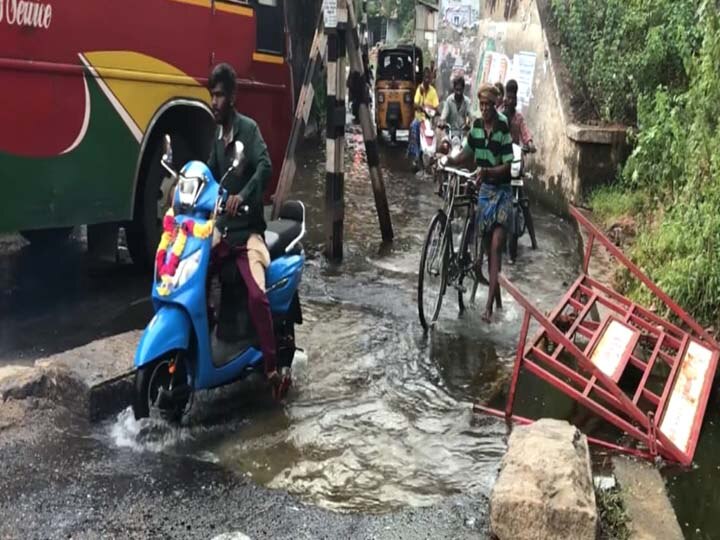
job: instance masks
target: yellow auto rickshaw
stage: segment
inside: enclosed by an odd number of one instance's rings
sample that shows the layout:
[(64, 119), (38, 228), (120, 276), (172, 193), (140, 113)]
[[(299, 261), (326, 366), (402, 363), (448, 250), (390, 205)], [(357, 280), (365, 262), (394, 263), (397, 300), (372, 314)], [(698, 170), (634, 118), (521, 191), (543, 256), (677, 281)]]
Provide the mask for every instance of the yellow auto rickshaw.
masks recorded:
[(382, 48), (378, 53), (375, 85), (376, 123), (378, 134), (378, 140), (382, 140), (382, 131), (387, 131), (392, 142), (396, 142), (397, 130), (409, 130), (410, 125), (414, 118), (414, 95), (418, 84), (422, 83), (423, 65), (422, 52), (420, 48), (412, 45)]

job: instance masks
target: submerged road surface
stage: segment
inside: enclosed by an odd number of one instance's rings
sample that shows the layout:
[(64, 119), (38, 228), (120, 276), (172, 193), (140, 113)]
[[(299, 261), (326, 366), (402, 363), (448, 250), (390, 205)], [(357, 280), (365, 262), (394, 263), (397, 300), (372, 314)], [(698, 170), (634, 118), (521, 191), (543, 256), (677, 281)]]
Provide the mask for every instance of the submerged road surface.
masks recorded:
[[(34, 428), (0, 424), (3, 473), (0, 477), (0, 538), (139, 538), (156, 537), (211, 538), (224, 532), (241, 531), (253, 538), (484, 538), (487, 532), (487, 501), (505, 445), (506, 429), (502, 421), (470, 414), (473, 400), (488, 401), (502, 392), (512, 363), (522, 312), (508, 294), (492, 325), (481, 322), (479, 309), (471, 309), (459, 319), (454, 295), (447, 295), (436, 330), (424, 337), (417, 317), (416, 284), (420, 252), (427, 224), (439, 203), (430, 181), (410, 175), (401, 149), (385, 149), (382, 157), (395, 234), (393, 245), (382, 245), (360, 138), (349, 134), (346, 182), (345, 258), (342, 265), (330, 265), (322, 258), (324, 182), (322, 150), (308, 149), (294, 186), (294, 196), (303, 200), (308, 210), (307, 265), (301, 292), (306, 323), (298, 328), (294, 387), (285, 406), (274, 405), (252, 381), (199, 395), (188, 422), (177, 428), (156, 420), (135, 421), (129, 409), (93, 427), (39, 401), (21, 404)], [(148, 283), (126, 263), (102, 269), (90, 268), (78, 240), (63, 254), (37, 253), (13, 237), (4, 237), (0, 259), (1, 309), (0, 363), (25, 362), (131, 328), (142, 328), (149, 318)], [(543, 309), (551, 308), (576, 274), (579, 261), (574, 230), (566, 221), (534, 208), (540, 250), (532, 251), (524, 237), (517, 265), (504, 268), (506, 275)], [(478, 301), (481, 306), (487, 289), (480, 287)]]

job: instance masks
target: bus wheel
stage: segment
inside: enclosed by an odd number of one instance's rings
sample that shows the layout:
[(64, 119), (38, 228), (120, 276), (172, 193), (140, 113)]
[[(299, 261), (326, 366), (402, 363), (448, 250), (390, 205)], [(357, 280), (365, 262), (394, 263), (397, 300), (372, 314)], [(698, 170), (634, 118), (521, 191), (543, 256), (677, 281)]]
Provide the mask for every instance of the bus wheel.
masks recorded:
[(21, 231), (20, 234), (33, 245), (40, 247), (52, 245), (59, 243), (65, 242), (68, 238), (74, 227), (62, 227), (59, 228), (31, 230)]
[[(147, 271), (152, 268), (155, 254), (162, 230), (162, 219), (171, 204), (171, 198), (175, 185), (175, 181), (159, 163), (163, 152), (162, 143), (160, 137), (153, 148), (144, 179), (141, 179), (140, 192), (136, 194), (134, 218), (126, 230), (128, 249), (134, 263)], [(176, 167), (185, 163), (189, 155), (189, 147), (183, 138), (173, 134), (172, 139)]]

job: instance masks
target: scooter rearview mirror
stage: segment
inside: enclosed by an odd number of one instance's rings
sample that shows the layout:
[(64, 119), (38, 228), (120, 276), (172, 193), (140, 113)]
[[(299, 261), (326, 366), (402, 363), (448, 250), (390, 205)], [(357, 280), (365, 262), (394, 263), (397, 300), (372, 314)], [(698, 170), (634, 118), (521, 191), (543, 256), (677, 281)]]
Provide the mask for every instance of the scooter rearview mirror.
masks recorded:
[(242, 142), (236, 141), (234, 145), (233, 155), (232, 168), (236, 170), (239, 166), (243, 156), (244, 150), (244, 146)]
[(171, 167), (173, 163), (172, 146), (171, 138), (169, 134), (164, 134), (163, 147), (164, 152), (162, 158), (162, 162)]

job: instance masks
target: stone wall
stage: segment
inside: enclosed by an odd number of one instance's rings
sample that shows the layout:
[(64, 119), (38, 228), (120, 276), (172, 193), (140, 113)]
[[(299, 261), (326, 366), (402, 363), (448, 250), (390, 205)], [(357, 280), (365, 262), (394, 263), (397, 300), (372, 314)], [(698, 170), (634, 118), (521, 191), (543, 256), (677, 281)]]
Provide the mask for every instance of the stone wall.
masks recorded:
[(535, 178), (530, 188), (536, 198), (560, 214), (566, 211), (568, 202), (578, 204), (598, 185), (609, 183), (615, 178), (619, 166), (629, 153), (624, 126), (588, 126), (575, 123), (569, 106), (571, 93), (567, 83), (568, 77), (560, 60), (560, 51), (553, 43), (552, 29), (548, 25), (548, 0), (518, 0), (509, 19), (504, 19), (504, 2), (497, 2), (494, 9), (490, 9), (491, 3), (486, 3), (479, 31), (485, 46), (511, 57), (520, 52), (535, 53), (536, 59), (531, 99), (524, 113), (539, 152), (528, 159), (528, 165)]

